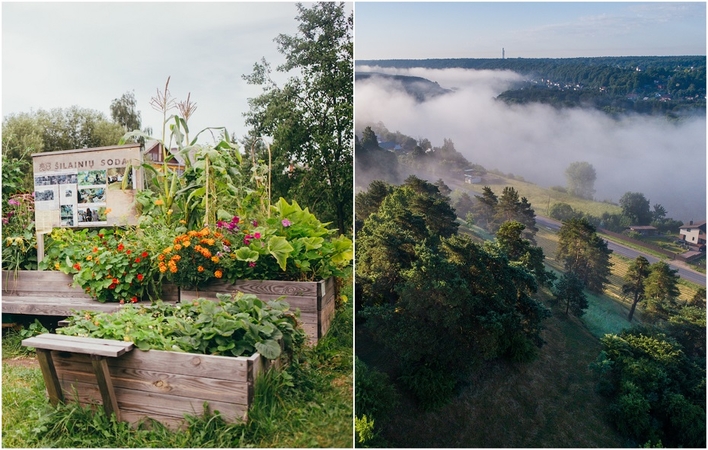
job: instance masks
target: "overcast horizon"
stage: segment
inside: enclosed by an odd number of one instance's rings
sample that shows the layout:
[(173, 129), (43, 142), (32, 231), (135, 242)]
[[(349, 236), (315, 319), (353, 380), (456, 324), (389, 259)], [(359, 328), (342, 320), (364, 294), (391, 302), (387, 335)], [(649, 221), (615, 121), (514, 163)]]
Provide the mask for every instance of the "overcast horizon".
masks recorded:
[(355, 60), (466, 58), (501, 58), (503, 48), (506, 58), (558, 58), (620, 56), (657, 56), (706, 55), (706, 2), (666, 3), (611, 2), (388, 2), (358, 2), (356, 6)]

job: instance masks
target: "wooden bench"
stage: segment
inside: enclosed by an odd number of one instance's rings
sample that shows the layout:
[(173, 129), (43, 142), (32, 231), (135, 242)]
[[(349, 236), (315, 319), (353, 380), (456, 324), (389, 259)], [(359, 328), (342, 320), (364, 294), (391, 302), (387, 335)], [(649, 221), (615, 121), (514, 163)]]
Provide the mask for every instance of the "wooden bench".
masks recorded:
[(23, 340), (22, 345), (28, 347), (34, 347), (36, 352), (47, 390), (50, 401), (54, 406), (65, 400), (61, 384), (59, 380), (52, 356), (52, 351), (67, 352), (89, 355), (97, 381), (104, 409), (107, 415), (115, 414), (117, 420), (121, 420), (118, 404), (106, 358), (115, 358), (131, 351), (134, 347), (132, 342), (125, 342), (114, 340), (67, 336), (48, 333)]

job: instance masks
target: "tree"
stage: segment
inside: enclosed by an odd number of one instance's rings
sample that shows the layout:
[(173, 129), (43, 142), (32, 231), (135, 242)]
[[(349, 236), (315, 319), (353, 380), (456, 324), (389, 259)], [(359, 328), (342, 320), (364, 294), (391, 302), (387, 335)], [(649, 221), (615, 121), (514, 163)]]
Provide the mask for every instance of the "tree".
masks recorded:
[(100, 112), (93, 110), (74, 106), (65, 109), (59, 108), (48, 111), (40, 109), (31, 113), (12, 114), (4, 118), (2, 128), (2, 151), (10, 158), (29, 158), (28, 153), (37, 153), (51, 151), (98, 147), (103, 146), (116, 145), (124, 134), (123, 128), (119, 125), (110, 121)]
[(126, 132), (131, 131), (140, 130), (141, 126), (141, 115), (140, 111), (137, 111), (137, 103), (133, 91), (125, 93), (119, 98), (113, 100), (110, 106), (110, 110), (113, 121), (123, 126)]
[(569, 165), (565, 172), (568, 186), (568, 192), (581, 198), (592, 199), (595, 192), (594, 188), (594, 184), (596, 180), (596, 172), (593, 166), (587, 162), (574, 162)]
[(376, 135), (370, 126), (367, 126), (362, 134), (361, 144), (363, 148), (367, 150), (372, 149), (379, 148), (378, 139)]
[(648, 225), (651, 223), (653, 215), (650, 209), (650, 203), (642, 193), (627, 192), (619, 199), (619, 205), (621, 206), (623, 214), (631, 219), (633, 225)]
[(511, 262), (519, 263), (530, 272), (534, 274), (538, 285), (551, 285), (556, 276), (553, 273), (545, 269), (544, 261), (545, 257), (542, 248), (533, 246), (531, 241), (521, 237), (525, 228), (525, 224), (515, 221), (504, 222), (496, 234), (496, 244), (499, 249), (505, 253)]
[(361, 192), (356, 195), (356, 219), (362, 221), (362, 222), (372, 214), (378, 210), (385, 197), (395, 190), (392, 185), (380, 180), (375, 180), (370, 183), (368, 190)]
[(452, 192), (452, 190), (447, 186), (442, 178), (440, 178), (434, 183), (433, 184), (438, 187), (439, 192), (443, 195), (449, 197)]
[(646, 297), (645, 308), (649, 312), (666, 316), (676, 307), (676, 300), (680, 294), (678, 287), (678, 281), (680, 277), (677, 275), (678, 270), (672, 269), (666, 262), (660, 261), (651, 265), (650, 273), (647, 278), (645, 293)]
[(702, 308), (706, 310), (706, 289), (701, 287), (696, 292), (692, 298), (688, 301), (688, 305)]
[(264, 59), (255, 64), (252, 74), (243, 76), (248, 83), (263, 86), (263, 94), (249, 101), (250, 110), (245, 115), (247, 124), (251, 129), (250, 134), (257, 136), (267, 135), (273, 138), (272, 155), (283, 155), (286, 160), (301, 162), (304, 172), (297, 187), (291, 190), (291, 197), (308, 206), (324, 220), (333, 220), (340, 232), (346, 232), (352, 224), (353, 174), (353, 45), (352, 37), (353, 14), (345, 15), (345, 3), (320, 2), (309, 9), (298, 3), (298, 33), (293, 36), (280, 34), (276, 39), (279, 52), (285, 56), (286, 61), (276, 69), (280, 72), (295, 72), (281, 88), (270, 77), (271, 67)]
[(567, 316), (570, 311), (577, 316), (583, 315), (588, 306), (588, 301), (583, 291), (583, 283), (572, 271), (564, 274), (560, 279), (554, 290), (555, 300), (565, 304), (565, 312)]
[(578, 217), (578, 213), (572, 208), (572, 206), (566, 203), (554, 203), (550, 208), (549, 212), (549, 216), (554, 219), (561, 221), (565, 221), (575, 217)]
[(624, 278), (625, 282), (622, 287), (622, 291), (624, 295), (631, 295), (633, 299), (632, 305), (627, 320), (631, 322), (636, 308), (637, 304), (644, 299), (645, 291), (645, 282), (650, 272), (649, 266), (649, 262), (644, 256), (638, 256), (629, 267)]
[(591, 291), (600, 293), (604, 290), (604, 286), (609, 283), (608, 277), (611, 272), (610, 254), (613, 252), (607, 248), (607, 243), (597, 235), (595, 227), (584, 218), (573, 218), (563, 223), (558, 233), (559, 241), (556, 257), (564, 262), (566, 271), (572, 272), (584, 283), (585, 287)]

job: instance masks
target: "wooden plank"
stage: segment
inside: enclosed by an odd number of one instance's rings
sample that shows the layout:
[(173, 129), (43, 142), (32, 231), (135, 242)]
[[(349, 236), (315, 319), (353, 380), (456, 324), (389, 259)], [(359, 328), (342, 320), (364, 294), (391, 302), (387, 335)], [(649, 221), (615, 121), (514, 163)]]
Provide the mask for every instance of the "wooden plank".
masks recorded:
[(69, 336), (46, 334), (35, 337), (26, 339), (21, 342), (23, 346), (60, 351), (103, 356), (110, 357), (117, 357), (133, 349), (133, 344), (129, 342), (122, 342), (118, 341), (86, 338), (81, 338)]
[(51, 352), (41, 349), (37, 349), (36, 353), (43, 376), (48, 394), (51, 404), (55, 406), (59, 403), (64, 401), (62, 391), (52, 358)]
[(116, 304), (103, 304), (93, 300), (87, 300), (80, 302), (71, 301), (67, 303), (61, 303), (64, 299), (54, 298), (28, 299), (24, 298), (10, 297), (3, 296), (2, 301), (2, 313), (11, 314), (58, 316), (68, 317), (72, 315), (77, 311), (86, 310), (98, 312), (113, 312), (121, 307)]
[(113, 414), (115, 414), (117, 422), (121, 420), (121, 416), (111, 376), (108, 369), (107, 360), (103, 357), (92, 355), (91, 357), (93, 368), (96, 378), (97, 383), (101, 396), (103, 406), (107, 416), (109, 417)]

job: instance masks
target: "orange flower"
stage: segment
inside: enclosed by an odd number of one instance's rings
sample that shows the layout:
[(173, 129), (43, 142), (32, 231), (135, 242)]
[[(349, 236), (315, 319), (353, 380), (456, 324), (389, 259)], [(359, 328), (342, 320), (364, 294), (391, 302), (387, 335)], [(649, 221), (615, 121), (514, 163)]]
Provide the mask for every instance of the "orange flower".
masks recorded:
[(215, 277), (218, 278), (222, 278), (223, 274), (221, 270), (216, 270), (214, 273)]
[(192, 243), (188, 240), (185, 240), (182, 245), (184, 246), (182, 247), (186, 247), (185, 248), (190, 246), (191, 244)]
[(197, 269), (199, 273), (204, 272), (204, 270), (205, 270), (203, 266), (199, 265)]
[(159, 254), (158, 257), (158, 261), (164, 261), (165, 257), (165, 255), (163, 254)]
[(217, 264), (218, 264), (220, 260), (218, 256), (213, 256), (211, 259), (211, 261)]

